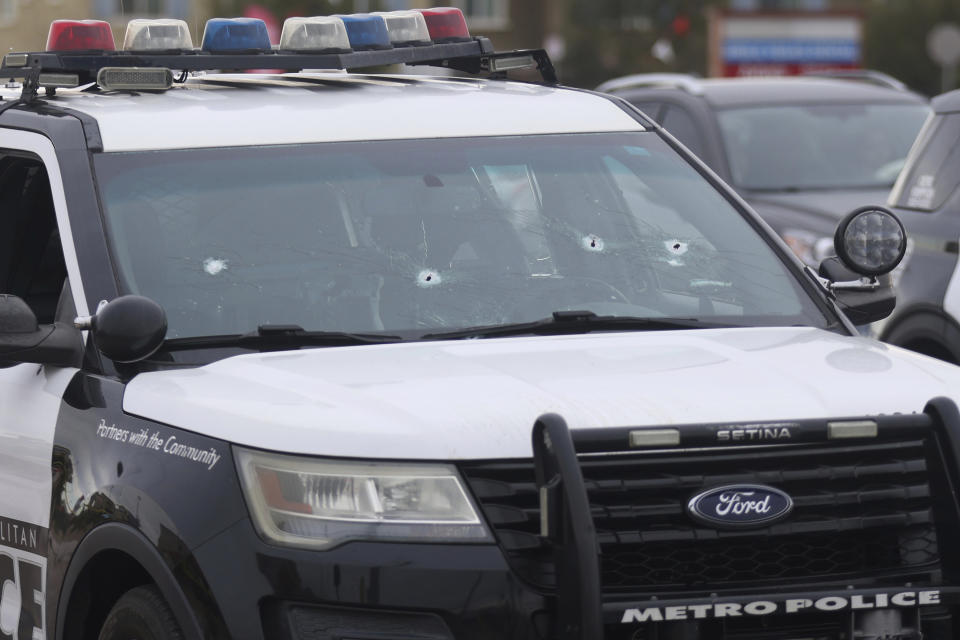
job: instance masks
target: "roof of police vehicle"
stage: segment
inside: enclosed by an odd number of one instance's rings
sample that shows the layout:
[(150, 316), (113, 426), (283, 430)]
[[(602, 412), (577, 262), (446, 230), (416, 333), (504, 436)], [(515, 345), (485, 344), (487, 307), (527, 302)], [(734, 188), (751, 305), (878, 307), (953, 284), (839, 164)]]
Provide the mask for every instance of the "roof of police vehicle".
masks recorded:
[[(451, 77), (362, 75), (335, 73), (273, 74), (222, 74), (197, 76), (164, 92), (102, 92), (98, 90), (60, 89), (47, 103), (86, 113), (98, 121), (104, 151), (216, 147), (339, 141), (622, 131), (643, 129), (642, 125), (608, 99), (584, 92), (528, 83)], [(20, 94), (12, 88), (1, 93)]]
[[(717, 107), (763, 106), (767, 105), (837, 102), (862, 103), (925, 103), (925, 98), (915, 93), (855, 80), (811, 77), (759, 77), (755, 78), (728, 78), (694, 79), (695, 93)], [(626, 87), (616, 93), (628, 98), (633, 94), (659, 88), (684, 89), (663, 85), (649, 85), (642, 87)]]

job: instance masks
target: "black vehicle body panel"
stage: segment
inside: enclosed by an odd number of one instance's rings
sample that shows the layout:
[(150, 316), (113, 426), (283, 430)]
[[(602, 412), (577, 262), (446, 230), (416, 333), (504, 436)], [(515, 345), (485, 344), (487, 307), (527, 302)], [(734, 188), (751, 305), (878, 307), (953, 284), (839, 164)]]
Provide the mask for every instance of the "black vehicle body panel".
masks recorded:
[[(124, 414), (122, 410), (123, 383), (83, 373), (77, 374), (66, 392), (57, 425), (53, 462), (53, 501), (51, 506), (50, 547), (57, 550), (49, 559), (47, 597), (48, 629), (58, 629), (58, 638), (70, 639), (86, 622), (85, 617), (68, 610), (67, 604), (86, 560), (115, 544), (154, 569), (153, 580), (162, 587), (174, 576), (178, 590), (167, 594), (174, 609), (180, 600), (188, 602), (198, 622), (181, 621), (185, 629), (200, 628), (204, 637), (222, 636), (222, 624), (216, 618), (211, 594), (191, 552), (218, 532), (248, 517), (228, 444)], [(220, 458), (211, 466), (163, 451), (180, 442), (204, 450), (215, 450)], [(108, 535), (100, 531), (109, 524), (114, 528)]]

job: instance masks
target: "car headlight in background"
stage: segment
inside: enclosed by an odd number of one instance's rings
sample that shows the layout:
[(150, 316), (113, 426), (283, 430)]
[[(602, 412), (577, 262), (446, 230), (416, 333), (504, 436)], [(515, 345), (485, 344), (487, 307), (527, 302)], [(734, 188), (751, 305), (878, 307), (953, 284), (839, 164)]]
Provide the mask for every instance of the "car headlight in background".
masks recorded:
[(786, 229), (781, 234), (785, 242), (804, 263), (816, 270), (822, 260), (835, 255), (833, 237), (823, 236), (808, 231), (795, 229)]
[(329, 548), (350, 540), (441, 542), (483, 542), (492, 540), (453, 466), (438, 464), (403, 464), (343, 461), (266, 453), (235, 447), (235, 455), (244, 492), (256, 529), (267, 541), (298, 547)]

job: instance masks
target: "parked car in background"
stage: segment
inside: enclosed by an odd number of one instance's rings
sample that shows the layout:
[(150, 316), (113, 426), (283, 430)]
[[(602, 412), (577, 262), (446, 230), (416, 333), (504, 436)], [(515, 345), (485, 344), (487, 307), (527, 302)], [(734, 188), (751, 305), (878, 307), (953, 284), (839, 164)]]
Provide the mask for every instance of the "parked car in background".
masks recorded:
[(748, 78), (701, 79), (681, 74), (639, 74), (603, 82), (597, 89), (624, 98), (657, 121), (738, 191), (807, 264), (814, 268), (833, 251), (832, 232), (840, 218), (855, 207), (884, 202), (903, 165), (906, 156), (930, 109), (926, 99), (887, 75), (866, 72), (838, 77)]
[(933, 113), (922, 129), (901, 174), (890, 195), (889, 204), (897, 209), (902, 221), (911, 233), (913, 249), (902, 271), (896, 312), (882, 325), (878, 335), (888, 342), (960, 364), (960, 279), (958, 275), (958, 239), (960, 235), (960, 126), (960, 91), (954, 91), (932, 99)]

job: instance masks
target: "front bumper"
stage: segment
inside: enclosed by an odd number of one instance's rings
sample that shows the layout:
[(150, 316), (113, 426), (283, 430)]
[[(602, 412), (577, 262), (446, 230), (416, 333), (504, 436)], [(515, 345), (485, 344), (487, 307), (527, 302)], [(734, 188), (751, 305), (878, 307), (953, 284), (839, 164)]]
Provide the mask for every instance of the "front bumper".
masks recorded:
[[(219, 611), (198, 611), (198, 615), (219, 616), (232, 639), (262, 640), (541, 640), (566, 637), (556, 625), (555, 599), (516, 578), (496, 545), (428, 545), (355, 542), (324, 552), (279, 548), (262, 543), (249, 522), (240, 522), (199, 548), (195, 555)], [(924, 640), (951, 640), (956, 637), (951, 615), (960, 604), (960, 587), (909, 585), (876, 589), (853, 589), (837, 584), (821, 590), (778, 590), (749, 594), (661, 599), (649, 598), (605, 600), (600, 608), (603, 637), (609, 640), (679, 639), (690, 640), (785, 640), (800, 639), (833, 640), (875, 637), (853, 634), (870, 626), (869, 614), (879, 611), (897, 611), (897, 626), (903, 636), (890, 636), (888, 640), (915, 638), (914, 631), (922, 631)]]
[(197, 611), (200, 616), (220, 616), (233, 640), (324, 640), (331, 639), (370, 640), (519, 639), (540, 638), (547, 630), (546, 599), (524, 585), (512, 574), (499, 548), (494, 544), (454, 545), (353, 542), (322, 552), (275, 547), (261, 542), (249, 520), (238, 523), (198, 548), (194, 554), (219, 611)]
[[(857, 528), (867, 522), (908, 529), (922, 516), (935, 528), (939, 551), (920, 554), (906, 548), (899, 552), (905, 568), (832, 575), (829, 579), (797, 578), (788, 572), (773, 580), (745, 582), (737, 565), (730, 584), (689, 583), (668, 588), (605, 583), (602, 559), (637, 531), (604, 530), (599, 538), (594, 521), (605, 522), (595, 478), (588, 490), (581, 468), (591, 465), (579, 456), (622, 452), (629, 430), (609, 429), (597, 435), (571, 434), (559, 416), (543, 416), (534, 430), (536, 479), (513, 484), (479, 477), (478, 465), (465, 472), (498, 536), (498, 544), (421, 544), (353, 542), (324, 552), (271, 546), (260, 540), (249, 521), (242, 520), (198, 548), (194, 555), (217, 610), (197, 611), (198, 616), (217, 616), (232, 638), (310, 640), (468, 640), (493, 638), (513, 640), (896, 640), (951, 640), (960, 632), (953, 621), (960, 610), (960, 552), (952, 543), (958, 529), (957, 503), (960, 415), (950, 401), (936, 400), (923, 415), (875, 417), (874, 450), (900, 449), (900, 440), (914, 442), (926, 462), (872, 462), (873, 473), (889, 468), (928, 479), (919, 492), (883, 487), (880, 493), (928, 505), (912, 514), (856, 515), (845, 502), (831, 506), (842, 514), (815, 521), (800, 515), (792, 522), (746, 532), (751, 536), (780, 535), (789, 546), (799, 529), (832, 525), (864, 533), (865, 539), (879, 528)], [(681, 445), (700, 454), (729, 447), (723, 433), (739, 433), (737, 425), (676, 426)], [(832, 441), (827, 419), (791, 422), (792, 442), (820, 443), (845, 457), (868, 445)], [(485, 496), (515, 496), (519, 486), (539, 496), (539, 507), (495, 508)], [(784, 452), (805, 450), (760, 444), (735, 443), (737, 457), (766, 456), (768, 466)], [(516, 530), (525, 514), (538, 523), (541, 536)], [(687, 545), (694, 548), (707, 533), (694, 528)], [(617, 478), (603, 490), (616, 492), (627, 481)], [(856, 489), (865, 500), (877, 488), (872, 485)], [(860, 477), (867, 467), (854, 466), (843, 471)], [(600, 466), (621, 464), (613, 458), (600, 457)], [(836, 466), (822, 479), (831, 485)], [(652, 543), (641, 539), (630, 544), (646, 547)], [(534, 551), (534, 559), (524, 554), (524, 544)]]

